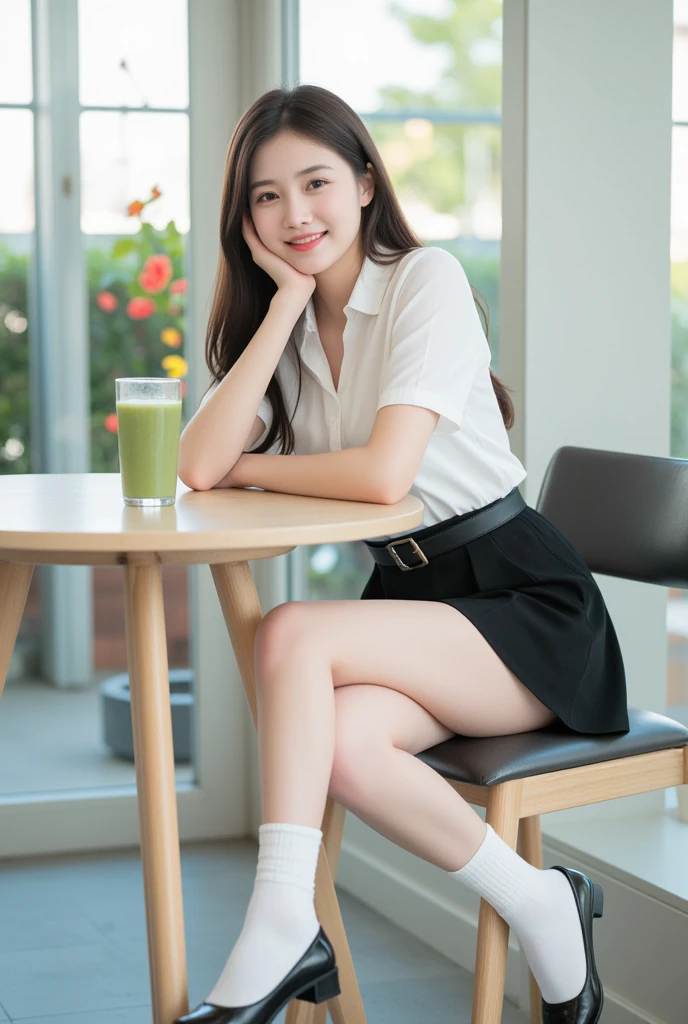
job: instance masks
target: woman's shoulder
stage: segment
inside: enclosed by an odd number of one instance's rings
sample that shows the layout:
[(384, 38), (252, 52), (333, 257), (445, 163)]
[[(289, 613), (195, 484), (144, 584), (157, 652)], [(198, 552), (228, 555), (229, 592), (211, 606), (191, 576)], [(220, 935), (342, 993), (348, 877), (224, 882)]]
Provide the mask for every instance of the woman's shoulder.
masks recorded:
[(412, 250), (403, 257), (407, 267), (414, 266), (429, 268), (444, 268), (464, 273), (462, 265), (457, 257), (450, 251), (442, 247), (434, 245), (426, 245)]
[(420, 291), (428, 292), (428, 296), (439, 297), (448, 293), (458, 295), (471, 290), (462, 264), (450, 251), (436, 246), (429, 245), (410, 250), (399, 259), (391, 279), (392, 291), (397, 296), (406, 296), (410, 299)]
[(468, 281), (463, 267), (459, 260), (449, 251), (438, 246), (428, 245), (415, 248), (406, 253), (401, 257), (396, 265), (394, 276), (396, 283), (400, 285), (407, 280), (420, 284), (425, 281), (432, 282), (436, 284), (447, 282), (456, 285)]

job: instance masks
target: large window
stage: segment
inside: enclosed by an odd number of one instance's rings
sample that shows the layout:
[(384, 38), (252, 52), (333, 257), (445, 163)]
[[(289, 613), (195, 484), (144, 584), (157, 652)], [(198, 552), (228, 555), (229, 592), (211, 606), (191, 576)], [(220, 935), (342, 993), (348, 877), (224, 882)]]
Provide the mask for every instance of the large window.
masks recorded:
[[(408, 221), (424, 243), (445, 248), (459, 258), (472, 285), (480, 291), (489, 304), (492, 369), (499, 370), (499, 290), (501, 219), (501, 44), (502, 8), (500, 0), (483, 0), (467, 5), (460, 0), (350, 0), (345, 4), (324, 5), (316, 0), (300, 0), (300, 82), (320, 85), (338, 94), (360, 114), (380, 151)], [(301, 563), (305, 580), (295, 582), (295, 595), (315, 598), (358, 598), (374, 564), (364, 544), (316, 545), (294, 553)], [(323, 46), (323, 40), (337, 38), (337, 47)], [(353, 53), (358, 72), (351, 74)]]
[[(56, 362), (70, 360), (71, 372), (85, 381), (83, 428), (87, 468), (95, 472), (118, 472), (114, 379), (120, 375), (185, 376), (189, 171), (188, 0), (121, 0), (116, 4), (85, 0), (40, 9), (47, 21), (37, 30), (38, 9), (28, 0), (0, 0), (0, 127), (3, 155), (0, 203), (0, 473), (66, 471), (52, 461), (44, 439), (57, 433), (44, 398), (51, 384), (33, 377), (43, 357), (35, 313), (48, 291), (68, 295), (67, 304), (85, 306), (84, 337), (78, 345), (61, 326), (51, 339), (57, 347)], [(52, 570), (35, 572), (0, 714), (0, 794), (13, 795), (134, 783), (134, 766), (103, 743), (108, 702), (100, 690), (106, 678), (126, 671), (122, 571), (100, 566), (67, 583), (76, 601), (68, 610), (72, 630), (92, 631), (86, 677), (74, 688), (67, 657), (49, 656), (49, 646), (61, 642), (60, 629), (46, 622), (62, 610), (48, 608), (41, 591)], [(167, 565), (163, 570), (170, 668), (185, 669), (189, 666), (188, 568)], [(34, 162), (43, 172), (51, 165), (33, 126), (39, 72), (51, 67), (50, 85), (42, 101), (49, 111), (53, 144), (60, 152), (60, 169), (74, 171), (56, 183), (34, 173)], [(64, 197), (77, 195), (77, 220), (60, 212)], [(65, 253), (49, 248), (57, 225)], [(79, 57), (71, 64), (63, 58), (65, 42)], [(192, 770), (183, 763), (178, 777), (189, 778)], [(55, 662), (63, 665), (59, 679), (50, 670)], [(49, 303), (43, 319), (55, 323)], [(33, 224), (36, 205), (43, 219)], [(76, 351), (84, 366), (73, 365)], [(32, 68), (32, 51), (40, 65)]]

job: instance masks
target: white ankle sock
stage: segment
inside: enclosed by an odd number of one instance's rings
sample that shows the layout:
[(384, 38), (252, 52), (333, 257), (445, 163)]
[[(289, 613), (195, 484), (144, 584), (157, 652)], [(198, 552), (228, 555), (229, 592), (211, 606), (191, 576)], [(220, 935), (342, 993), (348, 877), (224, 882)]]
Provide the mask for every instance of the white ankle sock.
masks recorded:
[(480, 847), (464, 867), (449, 874), (467, 885), (490, 903), (515, 932), (545, 1001), (552, 1004), (567, 1001), (580, 993), (586, 979), (586, 963), (582, 927), (573, 891), (565, 874), (554, 869), (541, 870), (532, 866), (507, 845), (488, 823), (486, 836)]
[(317, 935), (320, 926), (314, 908), (315, 877), (322, 835), (321, 830), (306, 826), (277, 823), (260, 825), (258, 863), (254, 887), (242, 930), (218, 981), (207, 999), (208, 1003), (225, 1007), (238, 1007), (248, 1005), (263, 999), (289, 972), (303, 955)]

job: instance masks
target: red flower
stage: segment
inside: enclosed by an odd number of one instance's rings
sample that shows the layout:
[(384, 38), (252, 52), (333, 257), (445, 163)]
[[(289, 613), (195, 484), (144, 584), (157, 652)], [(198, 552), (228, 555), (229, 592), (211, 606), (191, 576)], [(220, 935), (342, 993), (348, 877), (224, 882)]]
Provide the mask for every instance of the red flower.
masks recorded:
[(171, 278), (173, 273), (172, 261), (167, 254), (158, 254), (148, 258), (138, 278), (141, 288), (150, 293), (157, 294), (164, 290)]
[(97, 294), (97, 304), (100, 309), (107, 312), (112, 312), (118, 307), (118, 301), (115, 295), (108, 291), (104, 291)]
[(134, 201), (128, 206), (127, 213), (128, 216), (135, 216), (139, 214), (144, 207), (143, 203), (139, 201)]
[(138, 320), (147, 318), (155, 312), (156, 308), (155, 302), (151, 299), (140, 297), (135, 297), (130, 300), (127, 306), (127, 313), (130, 318)]
[(187, 283), (186, 279), (177, 279), (171, 282), (169, 289), (171, 295), (185, 293), (187, 289)]
[(158, 198), (162, 194), (160, 190), (156, 187), (153, 187), (152, 192), (151, 190), (151, 195), (153, 199)]
[(104, 419), (104, 423), (105, 427), (109, 432), (113, 433), (117, 433), (118, 427), (117, 421), (117, 417), (116, 413), (111, 413)]

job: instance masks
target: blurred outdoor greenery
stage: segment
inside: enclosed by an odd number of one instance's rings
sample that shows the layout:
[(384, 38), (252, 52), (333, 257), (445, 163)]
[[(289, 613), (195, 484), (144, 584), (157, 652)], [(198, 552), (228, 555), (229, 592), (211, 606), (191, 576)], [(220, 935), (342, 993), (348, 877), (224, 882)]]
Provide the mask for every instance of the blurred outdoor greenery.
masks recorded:
[[(121, 376), (186, 376), (186, 362), (182, 355), (185, 333), (186, 278), (184, 272), (184, 238), (171, 220), (162, 230), (141, 219), (137, 233), (114, 239), (106, 248), (87, 246), (85, 257), (88, 285), (88, 319), (90, 339), (91, 472), (118, 472), (114, 380)], [(31, 324), (28, 309), (27, 287), (30, 255), (13, 253), (7, 244), (0, 243), (0, 473), (11, 474), (35, 470), (31, 463), (29, 396), (29, 347)], [(144, 208), (155, 196), (143, 203), (133, 204)]]

